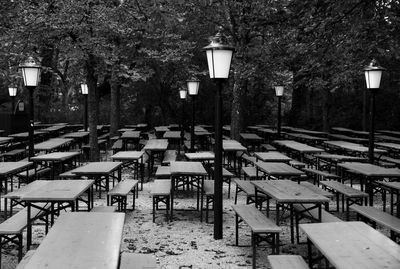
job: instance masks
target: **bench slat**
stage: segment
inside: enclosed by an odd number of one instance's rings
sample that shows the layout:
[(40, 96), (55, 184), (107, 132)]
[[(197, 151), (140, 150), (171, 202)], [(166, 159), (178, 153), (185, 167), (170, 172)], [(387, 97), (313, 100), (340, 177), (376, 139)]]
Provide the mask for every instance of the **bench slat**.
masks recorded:
[(168, 179), (164, 179), (166, 180), (159, 179), (161, 180), (155, 180), (151, 187), (151, 189), (150, 193), (152, 196), (169, 195), (170, 195), (171, 189), (171, 181)]
[[(332, 222), (341, 222), (342, 220), (328, 212), (324, 210), (321, 210), (321, 222), (325, 223)], [(315, 208), (302, 213), (310, 217), (311, 217), (314, 219), (318, 219), (318, 210), (319, 209)], [(311, 207), (313, 205), (299, 204), (294, 204), (293, 206), (295, 210), (299, 211), (303, 211), (303, 210)]]
[(271, 220), (268, 218), (260, 211), (253, 205), (233, 205), (232, 207), (235, 212), (239, 215), (248, 226), (250, 226), (251, 230), (256, 233), (280, 232), (282, 229), (278, 226)]
[(148, 254), (144, 254), (130, 253), (123, 252), (121, 255), (121, 263), (119, 268), (122, 269), (129, 269), (133, 268), (140, 269), (156, 269), (157, 267), (156, 258), (152, 255)]
[(353, 205), (349, 208), (377, 223), (383, 226), (388, 228), (393, 231), (400, 233), (400, 219), (376, 208), (369, 206), (365, 206)]
[(302, 257), (299, 255), (268, 255), (268, 260), (271, 266), (271, 269), (309, 269), (309, 267)]
[(124, 180), (120, 182), (113, 188), (113, 189), (108, 192), (109, 195), (120, 195), (124, 196), (128, 195), (131, 190), (137, 186), (138, 182), (138, 180)]
[(368, 194), (359, 190), (355, 189), (351, 187), (336, 181), (322, 181), (319, 183), (327, 187), (331, 188), (340, 193), (343, 194), (348, 197), (368, 197)]
[(300, 185), (302, 185), (307, 188), (319, 194), (329, 198), (331, 198), (335, 195), (333, 193), (326, 191), (313, 184), (309, 182), (303, 181), (305, 182), (300, 182)]

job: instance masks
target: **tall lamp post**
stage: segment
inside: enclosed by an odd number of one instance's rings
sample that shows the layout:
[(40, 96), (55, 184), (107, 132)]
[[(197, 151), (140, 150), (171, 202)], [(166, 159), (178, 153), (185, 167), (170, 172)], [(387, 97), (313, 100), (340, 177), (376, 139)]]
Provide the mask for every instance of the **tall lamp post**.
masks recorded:
[(370, 117), (369, 140), (369, 152), (368, 150), (369, 157), (369, 161), (371, 164), (374, 163), (374, 142), (375, 114), (375, 93), (379, 90), (382, 74), (385, 69), (377, 64), (376, 60), (374, 58), (369, 65), (364, 68), (365, 77), (366, 81), (366, 86), (370, 93)]
[(24, 83), (24, 86), (28, 89), (29, 93), (29, 118), (30, 122), (29, 129), (29, 159), (34, 156), (34, 106), (33, 93), (34, 89), (38, 86), (40, 79), (41, 69), (41, 65), (32, 57), (27, 57), (29, 58), (18, 66), (21, 71)]
[(185, 101), (187, 97), (187, 90), (183, 88), (182, 87), (179, 91), (179, 95), (181, 100), (182, 100), (182, 106), (181, 104), (182, 109), (181, 116), (181, 136), (181, 143), (179, 144), (183, 145), (184, 139), (184, 130), (185, 126), (184, 122), (185, 106)]
[(15, 108), (15, 99), (17, 92), (17, 88), (13, 86), (8, 87), (9, 95), (11, 98), (12, 99), (11, 114), (14, 114)]
[(284, 87), (282, 86), (275, 86), (275, 93), (278, 98), (278, 107), (277, 124), (277, 132), (278, 140), (281, 136), (281, 101), (284, 91)]
[(211, 40), (210, 44), (203, 48), (206, 52), (210, 78), (214, 80), (218, 85), (215, 97), (215, 143), (214, 152), (215, 156), (214, 165), (214, 239), (223, 239), (223, 204), (222, 173), (222, 99), (221, 94), (224, 82), (228, 79), (232, 57), (233, 57), (234, 47), (227, 45), (226, 39), (222, 34), (220, 30)]
[(81, 92), (84, 97), (84, 130), (87, 131), (88, 129), (88, 87), (86, 83), (82, 83), (81, 86)]
[(196, 79), (192, 78), (192, 79), (187, 81), (188, 94), (191, 96), (192, 102), (192, 116), (191, 133), (191, 137), (190, 152), (195, 152), (194, 146), (195, 144), (195, 98), (198, 93), (200, 81)]

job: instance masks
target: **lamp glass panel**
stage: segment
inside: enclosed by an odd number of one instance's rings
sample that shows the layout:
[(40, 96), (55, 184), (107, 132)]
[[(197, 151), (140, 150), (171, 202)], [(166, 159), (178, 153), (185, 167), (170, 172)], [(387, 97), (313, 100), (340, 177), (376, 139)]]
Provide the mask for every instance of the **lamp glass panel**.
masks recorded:
[(199, 81), (189, 81), (187, 82), (188, 90), (188, 94), (191, 95), (196, 95), (198, 94), (199, 86)]
[(15, 87), (10, 87), (8, 88), (9, 92), (9, 96), (14, 97), (16, 96), (17, 92), (17, 88)]
[(181, 90), (179, 91), (180, 95), (181, 100), (182, 99), (186, 99), (187, 95), (187, 91), (185, 90)]
[(81, 84), (81, 93), (85, 95), (89, 94), (88, 93), (88, 88), (87, 84)]
[(41, 69), (36, 67), (26, 67), (26, 66), (21, 68), (25, 86), (37, 86), (39, 82)]
[(275, 86), (275, 90), (276, 96), (283, 96), (284, 88), (283, 86)]
[(229, 76), (230, 67), (233, 54), (233, 50), (224, 50), (218, 49), (216, 50), (210, 49), (206, 51), (209, 70), (210, 78), (228, 78)]
[(382, 74), (382, 70), (366, 70), (365, 73), (366, 84), (368, 89), (376, 89), (380, 88), (380, 83)]

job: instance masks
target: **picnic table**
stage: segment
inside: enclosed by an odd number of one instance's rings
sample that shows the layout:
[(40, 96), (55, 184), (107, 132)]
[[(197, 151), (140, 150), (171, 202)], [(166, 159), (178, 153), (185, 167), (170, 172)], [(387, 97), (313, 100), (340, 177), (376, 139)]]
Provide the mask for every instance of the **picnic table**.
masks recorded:
[(163, 135), (163, 139), (167, 139), (170, 142), (174, 142), (179, 144), (179, 142), (181, 138), (181, 132), (179, 131), (166, 131)]
[(168, 126), (158, 126), (154, 127), (156, 138), (160, 139), (163, 135), (166, 132), (170, 130)]
[[(353, 153), (363, 156), (369, 152), (369, 148), (362, 145), (350, 142), (344, 141), (325, 141), (324, 144), (331, 148), (337, 149), (342, 153)], [(386, 152), (385, 150), (375, 148), (373, 152), (378, 153), (382, 154)]]
[(74, 139), (74, 140), (79, 146), (79, 148), (81, 148), (83, 143), (87, 143), (89, 141), (87, 141), (89, 136), (89, 132), (87, 131), (77, 131), (79, 132), (74, 132), (68, 133), (62, 136), (65, 138), (67, 138)]
[(4, 189), (0, 188), (1, 191), (2, 189), (6, 194), (8, 191), (8, 182), (10, 181), (11, 190), (13, 190), (12, 178), (17, 174), (25, 170), (28, 176), (28, 172), (29, 168), (33, 165), (33, 162), (19, 161), (21, 162), (0, 162), (0, 187), (3, 185), (3, 180), (4, 182)]
[(242, 144), (235, 140), (223, 140), (222, 148), (223, 150), (224, 158), (227, 157), (228, 161), (228, 165), (230, 165), (233, 161), (233, 167), (234, 171), (237, 171), (237, 166), (238, 168), (237, 161), (237, 153), (241, 152), (244, 153), (247, 151), (247, 148), (242, 145)]
[(301, 133), (285, 133), (285, 137), (286, 136), (290, 139), (292, 139), (302, 142), (315, 145), (323, 142), (329, 139), (321, 137), (319, 137)]
[[(14, 138), (19, 141), (24, 141), (28, 140), (29, 136), (29, 132), (23, 132), (19, 133), (9, 134), (8, 137), (10, 137)], [(33, 132), (34, 138), (41, 137), (45, 136), (47, 133), (42, 131), (36, 130), (34, 130), (34, 134)]]
[(53, 138), (48, 140), (34, 145), (34, 149), (37, 151), (41, 151), (50, 152), (55, 150), (59, 150), (59, 149), (68, 147), (73, 141), (73, 139), (65, 138)]
[(269, 180), (271, 177), (284, 178), (296, 178), (298, 179), (305, 174), (304, 172), (293, 167), (285, 163), (281, 162), (267, 162), (259, 161), (255, 163), (255, 165), (257, 169), (256, 176), (258, 180), (259, 175), (259, 171), (260, 171), (265, 174), (268, 178)]
[[(255, 187), (255, 201), (258, 201), (258, 196), (261, 194), (267, 195), (267, 199), (273, 199), (276, 203), (276, 223), (279, 227), (281, 220), (285, 218), (280, 212), (280, 210), (289, 210), (289, 211), (291, 238), (291, 242), (294, 243), (294, 214), (293, 204), (311, 204), (312, 206), (307, 208), (307, 211), (317, 208), (318, 210), (318, 220), (321, 221), (322, 204), (328, 205), (330, 199), (320, 194), (319, 194), (304, 186), (296, 183), (290, 180), (267, 180), (261, 181), (257, 180), (251, 182)], [(269, 203), (267, 203), (267, 216), (269, 216)]]
[[(31, 208), (33, 207), (38, 208), (50, 215), (50, 225), (54, 225), (54, 217), (59, 214), (60, 210), (70, 207), (72, 211), (79, 211), (79, 201), (86, 203), (88, 212), (93, 206), (93, 192), (92, 187), (94, 183), (94, 180), (58, 180), (56, 181), (48, 181), (48, 183), (38, 188), (33, 189), (30, 191), (23, 194), (19, 199), (26, 204), (27, 210), (27, 249), (29, 250), (31, 243), (32, 235), (32, 231)], [(85, 193), (87, 193), (87, 198), (85, 201), (82, 196)], [(47, 205), (48, 202), (52, 206), (48, 207), (40, 205), (42, 204)], [(58, 204), (58, 207), (54, 206)]]
[(139, 178), (139, 171), (140, 169), (141, 186), (141, 190), (143, 189), (144, 173), (144, 165), (143, 161), (144, 151), (120, 151), (110, 157), (113, 161), (119, 161), (123, 163), (122, 167), (130, 166), (133, 165), (133, 168), (135, 172), (134, 175), (138, 180)]
[(260, 160), (264, 162), (282, 162), (287, 163), (291, 161), (293, 159), (289, 157), (288, 156), (277, 151), (271, 151), (269, 152), (255, 152), (254, 155), (256, 157), (256, 161)]
[[(373, 204), (373, 200), (374, 186), (373, 181), (385, 178), (400, 178), (400, 168), (386, 168), (382, 167), (372, 164), (368, 163), (350, 162), (339, 163), (338, 166), (350, 173), (354, 173), (362, 176), (360, 183), (361, 190), (363, 190), (365, 184), (365, 189), (369, 196), (369, 203), (371, 207)], [(341, 172), (343, 173), (343, 169)]]
[[(83, 166), (71, 170), (71, 174), (72, 173), (80, 177), (96, 178), (96, 183), (99, 187), (99, 197), (101, 197), (101, 189), (104, 188), (106, 193), (109, 193), (109, 188), (110, 176), (113, 180), (113, 185), (116, 178), (119, 183), (121, 180), (121, 170), (122, 162), (90, 162)], [(106, 184), (100, 185), (104, 178)], [(109, 196), (107, 196), (107, 205), (109, 201)], [(115, 176), (115, 172), (117, 172), (117, 176)]]
[(257, 146), (258, 151), (260, 148), (260, 146), (263, 139), (259, 136), (257, 134), (251, 133), (240, 133), (240, 135), (241, 139), (246, 147), (250, 146), (253, 150), (254, 151)]
[[(388, 191), (390, 195), (390, 214), (393, 215), (394, 213), (394, 208), (396, 208), (396, 217), (400, 218), (400, 182), (392, 182), (381, 181), (373, 183), (376, 184), (381, 188), (382, 193), (383, 207), (383, 211), (386, 212), (386, 191)], [(396, 200), (394, 200), (394, 196), (396, 196)]]
[(359, 131), (347, 128), (339, 127), (332, 127), (331, 130), (339, 133), (344, 134), (356, 136), (360, 137), (360, 136), (365, 138), (369, 136), (369, 132), (363, 131)]
[[(56, 165), (58, 165), (60, 169), (61, 172), (64, 172), (63, 165), (69, 162), (70, 162), (71, 166), (77, 166), (77, 162), (76, 158), (80, 156), (80, 152), (55, 152), (47, 154), (31, 157), (31, 161), (38, 163), (40, 163), (47, 167), (50, 167), (52, 171), (52, 177), (53, 181), (55, 179), (55, 175)], [(75, 161), (75, 164), (72, 163)]]
[(62, 130), (66, 129), (67, 125), (66, 124), (64, 125), (53, 125), (43, 129), (40, 129), (40, 131), (46, 132), (54, 135), (54, 134), (58, 135)]
[(143, 149), (149, 157), (149, 163), (148, 167), (149, 171), (149, 177), (150, 177), (152, 170), (153, 172), (154, 162), (154, 158), (155, 154), (159, 154), (163, 155), (167, 149), (168, 147), (168, 140), (166, 139), (149, 139)]
[[(180, 161), (176, 162), (172, 162), (170, 165), (171, 179), (171, 196), (170, 201), (171, 205), (170, 210), (170, 216), (171, 220), (173, 219), (174, 191), (176, 183), (182, 183), (182, 185), (187, 187), (192, 186), (197, 189), (197, 210), (199, 210), (199, 206), (203, 204), (203, 197), (202, 192), (203, 194), (204, 177), (207, 176), (207, 172), (201, 162), (185, 162)], [(202, 208), (200, 208), (200, 218), (202, 221)], [(201, 198), (201, 203), (199, 202)]]
[(375, 138), (375, 140), (379, 141), (388, 142), (400, 143), (400, 139), (399, 137), (395, 137), (386, 135), (376, 135)]
[(378, 130), (377, 133), (389, 136), (392, 136), (400, 138), (400, 131), (384, 130)]
[(368, 139), (364, 138), (357, 137), (353, 137), (345, 135), (339, 134), (330, 134), (328, 135), (330, 139), (339, 140), (341, 140), (356, 143), (362, 143), (364, 144), (368, 142)]
[(290, 132), (304, 134), (312, 136), (321, 137), (326, 137), (327, 135), (327, 133), (326, 132), (310, 130), (305, 129), (301, 128), (297, 128), (291, 127), (292, 128), (288, 129)]
[(277, 130), (269, 128), (260, 128), (256, 131), (264, 138), (265, 141), (269, 141), (277, 137), (278, 132), (277, 131)]
[(300, 156), (300, 161), (303, 162), (304, 160), (305, 154), (309, 154), (318, 153), (324, 152), (324, 150), (319, 148), (313, 147), (306, 144), (300, 143), (296, 141), (290, 140), (275, 140), (272, 142), (286, 149), (289, 153), (293, 153)]
[(343, 162), (366, 162), (367, 158), (356, 156), (344, 155), (336, 154), (320, 153), (322, 154), (318, 154), (314, 155), (314, 156), (316, 160), (317, 168), (319, 171), (321, 167), (321, 163), (327, 164), (329, 167), (334, 166), (336, 171), (337, 169), (337, 164)]
[(141, 133), (140, 131), (125, 131), (127, 132), (123, 132), (120, 138), (123, 142), (123, 146), (124, 150), (127, 150), (128, 148), (128, 144), (133, 143), (135, 148), (138, 149), (139, 149), (139, 145)]
[(390, 152), (395, 153), (399, 153), (400, 151), (400, 144), (395, 143), (383, 142), (376, 142), (375, 145), (389, 151)]
[(10, 143), (13, 139), (12, 137), (0, 137), (0, 145), (2, 145)]
[(380, 268), (395, 269), (400, 268), (400, 246), (384, 235), (366, 224), (362, 222), (337, 222), (325, 223), (299, 224), (300, 229), (307, 235), (308, 253), (308, 265), (313, 269), (312, 248), (312, 244), (316, 247), (325, 258), (337, 269), (352, 269), (356, 268), (371, 269), (382, 269)]
[(109, 213), (69, 212), (60, 216), (55, 224), (46, 236), (24, 268), (26, 269), (47, 268), (70, 269), (68, 268), (85, 269), (89, 268), (104, 269), (117, 269), (119, 265), (120, 247), (122, 236), (125, 217), (125, 213)]

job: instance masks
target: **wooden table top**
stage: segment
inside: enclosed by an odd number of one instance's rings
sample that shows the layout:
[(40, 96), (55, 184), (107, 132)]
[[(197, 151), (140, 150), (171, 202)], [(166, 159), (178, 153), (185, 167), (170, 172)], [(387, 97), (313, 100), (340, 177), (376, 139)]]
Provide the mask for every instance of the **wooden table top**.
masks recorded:
[(385, 135), (392, 136), (400, 137), (400, 131), (383, 130), (378, 130), (377, 133), (380, 133)]
[(194, 153), (185, 153), (185, 157), (190, 160), (212, 160), (216, 157), (215, 156), (213, 152), (198, 152)]
[(126, 131), (122, 133), (121, 138), (122, 139), (139, 139), (140, 137), (141, 132), (139, 131)]
[(352, 161), (355, 162), (359, 161), (363, 161), (367, 160), (366, 158), (353, 156), (336, 154), (327, 154), (323, 153), (323, 154), (314, 155), (314, 157), (324, 159), (332, 160), (338, 162)]
[[(29, 137), (29, 133), (27, 132), (20, 132), (22, 133), (17, 133), (8, 135), (9, 137), (18, 138), (27, 138)], [(34, 136), (37, 136), (46, 134), (46, 132), (35, 130), (34, 132)]]
[(278, 133), (277, 130), (272, 129), (268, 128), (260, 128), (259, 127), (258, 132), (264, 133), (265, 135), (265, 133), (270, 134), (276, 134)]
[(400, 190), (400, 182), (392, 181), (394, 182), (389, 182), (381, 181), (383, 182), (379, 182), (379, 184), (387, 187), (391, 187), (389, 188)]
[(299, 128), (293, 128), (289, 129), (291, 132), (305, 134), (313, 136), (313, 135), (318, 136), (326, 136), (327, 134), (326, 132), (310, 130)]
[(150, 139), (146, 144), (143, 149), (145, 150), (156, 151), (165, 151), (168, 147), (168, 140), (166, 139)]
[(302, 140), (305, 140), (313, 142), (319, 142), (329, 140), (326, 138), (324, 138), (301, 133), (287, 133), (284, 135)]
[(0, 176), (4, 176), (5, 175), (15, 173), (13, 172), (18, 172), (33, 165), (33, 162), (29, 162), (21, 161), (19, 162), (0, 162)]
[(394, 143), (393, 143), (378, 142), (374, 144), (377, 146), (384, 147), (384, 148), (394, 150), (400, 150), (400, 144)]
[(65, 145), (72, 142), (73, 140), (74, 139), (64, 138), (54, 138), (34, 145), (34, 149), (37, 150), (51, 150)]
[(222, 146), (224, 151), (245, 151), (248, 149), (242, 145), (242, 144), (235, 140), (223, 140), (223, 144)]
[(300, 143), (296, 141), (290, 140), (276, 140), (273, 142), (280, 145), (291, 149), (302, 153), (314, 153), (323, 152), (324, 150), (319, 148), (313, 147), (306, 144)]
[(293, 159), (277, 151), (270, 151), (268, 152), (256, 152), (254, 153), (255, 157), (259, 159), (264, 162), (287, 162), (292, 160)]
[(64, 161), (80, 155), (80, 153), (78, 152), (53, 152), (55, 153), (51, 153), (37, 156), (31, 158), (32, 161)]
[(376, 135), (375, 138), (376, 140), (381, 141), (390, 142), (394, 142), (398, 143), (400, 142), (400, 138), (398, 137), (389, 136), (385, 135)]
[(13, 140), (13, 138), (11, 137), (0, 137), (0, 144), (4, 144), (9, 142)]
[(155, 131), (158, 132), (164, 132), (169, 131), (169, 127), (167, 126), (158, 126), (154, 127)]
[[(338, 147), (346, 150), (358, 152), (363, 153), (367, 153), (369, 150), (369, 148), (362, 145), (350, 142), (344, 141), (325, 141), (324, 143), (330, 146)], [(380, 149), (376, 149), (375, 147), (374, 152), (377, 153), (384, 153), (387, 151)]]
[(98, 175), (107, 175), (116, 170), (122, 165), (122, 162), (89, 162), (89, 163), (83, 166), (81, 166), (73, 170), (72, 173), (78, 175), (86, 175), (88, 174), (93, 175), (97, 174)]
[(104, 213), (82, 212), (69, 212), (61, 215), (39, 246), (24, 268), (28, 269), (47, 268), (68, 269), (72, 268), (81, 269), (93, 268), (100, 269), (117, 269), (119, 261), (120, 247), (122, 236), (125, 217), (125, 213)]
[(293, 167), (285, 163), (279, 162), (265, 162), (259, 161), (254, 164), (259, 168), (259, 169), (269, 175), (274, 176), (299, 176), (304, 175), (304, 172)]
[(171, 162), (170, 167), (171, 176), (172, 175), (207, 175), (207, 172), (201, 162), (194, 162), (190, 161), (190, 162), (179, 161), (177, 162)]
[(278, 202), (287, 203), (320, 203), (329, 202), (330, 199), (313, 191), (310, 189), (290, 180), (256, 180), (251, 182), (257, 189), (264, 193)]
[(40, 189), (47, 184), (51, 182), (52, 181), (46, 180), (36, 180), (24, 186), (23, 186), (20, 188), (9, 193), (5, 195), (4, 194), (4, 198), (15, 199), (19, 199), (26, 194), (34, 190)]
[(95, 180), (54, 180), (50, 181), (39, 188), (34, 189), (21, 195), (20, 198), (23, 201), (74, 201), (83, 193), (94, 184)]
[(240, 133), (241, 138), (245, 140), (252, 141), (261, 141), (262, 139), (261, 137), (256, 134), (252, 133)]
[(66, 138), (83, 138), (89, 136), (89, 132), (87, 131), (82, 131), (80, 132), (76, 132), (68, 133), (63, 136)]
[(120, 151), (110, 157), (111, 159), (116, 160), (137, 160), (141, 158), (143, 156), (144, 152), (145, 151)]
[(346, 135), (338, 134), (329, 134), (328, 136), (332, 139), (348, 141), (356, 143), (364, 143), (368, 142), (368, 139), (364, 138), (355, 137), (351, 137)]
[(352, 222), (312, 223), (314, 224), (300, 224), (300, 229), (304, 231), (307, 236), (336, 269), (352, 269), (356, 268), (371, 269), (396, 269), (400, 268), (400, 246), (383, 234), (362, 222)]
[(167, 131), (163, 134), (163, 138), (166, 139), (180, 139), (181, 135), (181, 132), (179, 131)]
[(400, 177), (400, 169), (398, 168), (387, 168), (368, 163), (350, 162), (344, 162), (337, 165), (339, 166), (365, 176), (372, 177)]

